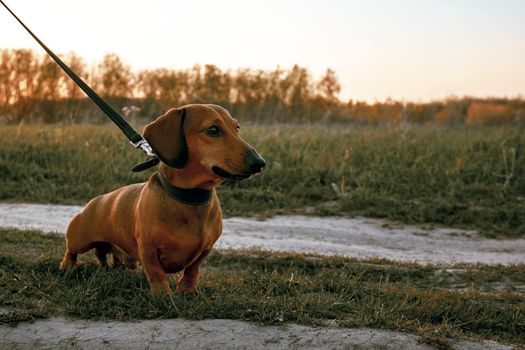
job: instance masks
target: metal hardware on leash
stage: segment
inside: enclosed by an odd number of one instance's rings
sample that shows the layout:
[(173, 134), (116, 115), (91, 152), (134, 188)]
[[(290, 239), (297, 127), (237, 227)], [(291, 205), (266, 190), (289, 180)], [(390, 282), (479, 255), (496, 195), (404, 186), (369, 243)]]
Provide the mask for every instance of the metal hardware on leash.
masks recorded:
[(144, 139), (141, 140), (135, 143), (132, 141), (129, 142), (136, 148), (139, 148), (143, 150), (148, 156), (152, 157), (156, 157), (156, 155), (153, 150), (149, 143)]
[(0, 0), (0, 2), (8, 11), (26, 30), (62, 69), (106, 115), (114, 122), (130, 141), (131, 144), (136, 148), (142, 149), (149, 157), (154, 157), (145, 162), (134, 167), (132, 171), (141, 171), (159, 163), (158, 158), (152, 148), (147, 141), (130, 126), (128, 122), (75, 73), (57, 56), (24, 24), (4, 2)]

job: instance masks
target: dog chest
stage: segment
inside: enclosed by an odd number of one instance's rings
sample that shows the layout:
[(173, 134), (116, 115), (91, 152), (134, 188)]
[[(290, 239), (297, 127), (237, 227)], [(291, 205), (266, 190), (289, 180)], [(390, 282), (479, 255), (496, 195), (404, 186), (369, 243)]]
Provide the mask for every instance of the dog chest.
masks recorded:
[(211, 249), (211, 245), (204, 241), (200, 240), (196, 240), (192, 240), (180, 241), (179, 242), (164, 246), (158, 249), (158, 253), (159, 261), (165, 272), (170, 273), (180, 272), (197, 260), (204, 251)]

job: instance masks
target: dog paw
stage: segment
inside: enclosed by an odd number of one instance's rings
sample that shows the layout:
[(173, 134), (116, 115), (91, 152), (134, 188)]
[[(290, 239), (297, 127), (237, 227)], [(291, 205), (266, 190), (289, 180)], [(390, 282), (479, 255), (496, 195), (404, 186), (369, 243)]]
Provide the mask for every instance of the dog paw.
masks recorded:
[(152, 284), (150, 287), (151, 293), (154, 295), (158, 295), (162, 293), (163, 292), (167, 294), (171, 294), (173, 292), (172, 291), (167, 281), (164, 282), (156, 284)]
[(177, 285), (176, 292), (183, 292), (183, 293), (188, 295), (195, 294), (197, 291), (197, 286), (195, 285), (191, 285), (184, 283), (180, 283)]
[(62, 261), (59, 266), (60, 270), (65, 271), (69, 271), (76, 267), (76, 264), (70, 261)]

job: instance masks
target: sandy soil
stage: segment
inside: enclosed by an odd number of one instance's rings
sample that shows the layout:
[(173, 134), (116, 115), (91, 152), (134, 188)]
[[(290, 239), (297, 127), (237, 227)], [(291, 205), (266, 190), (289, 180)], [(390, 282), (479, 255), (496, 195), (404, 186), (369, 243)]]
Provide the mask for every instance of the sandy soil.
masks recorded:
[[(0, 349), (241, 349), (433, 349), (419, 337), (404, 333), (364, 328), (344, 329), (333, 327), (314, 328), (291, 324), (275, 327), (261, 327), (249, 322), (226, 320), (189, 321), (180, 319), (131, 322), (99, 322), (54, 318), (31, 323), (22, 323), (15, 327), (0, 326)], [(475, 232), (448, 228), (425, 229), (421, 227), (402, 225), (382, 220), (360, 218), (352, 219), (331, 217), (325, 218), (294, 216), (281, 216), (262, 221), (243, 218), (230, 218), (225, 220), (223, 234), (216, 247), (237, 249), (258, 248), (275, 251), (285, 251), (356, 257), (379, 257), (404, 261), (414, 261), (422, 263), (525, 263), (525, 239), (497, 240), (483, 238)], [(11, 227), (63, 233), (69, 220), (82, 207), (70, 206), (19, 204), (5, 204), (0, 204), (0, 227)], [(452, 349), (512, 349), (512, 347), (491, 342), (449, 341)]]
[[(236, 249), (255, 248), (276, 251), (286, 251), (302, 253), (314, 253), (326, 255), (337, 255), (362, 258), (377, 257), (401, 261), (412, 261), (422, 263), (477, 263), (498, 264), (525, 263), (525, 239), (487, 239), (472, 231), (449, 228), (427, 228), (393, 223), (384, 220), (360, 218), (352, 219), (337, 217), (279, 216), (264, 221), (236, 217), (224, 219), (224, 232), (215, 247)], [(17, 204), (5, 204), (0, 204), (0, 227), (11, 227), (63, 233), (70, 218), (83, 208), (76, 206)]]

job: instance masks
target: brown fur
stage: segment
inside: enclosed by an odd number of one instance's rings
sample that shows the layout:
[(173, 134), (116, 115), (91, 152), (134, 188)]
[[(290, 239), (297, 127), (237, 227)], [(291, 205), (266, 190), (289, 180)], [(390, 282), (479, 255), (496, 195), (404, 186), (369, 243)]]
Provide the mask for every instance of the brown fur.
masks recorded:
[[(212, 167), (217, 166), (234, 175), (249, 176), (259, 171), (250, 169), (246, 159), (248, 153), (259, 155), (237, 134), (238, 123), (224, 108), (213, 105), (188, 105), (177, 109), (173, 109), (146, 126), (144, 136), (163, 159), (168, 161), (183, 158), (184, 147), (188, 149), (186, 162), (179, 168), (170, 167), (161, 162), (158, 172), (166, 177), (172, 185), (182, 188), (201, 188), (213, 191), (211, 200), (204, 205), (190, 205), (184, 204), (169, 196), (160, 185), (156, 175), (152, 175), (147, 182), (123, 187), (92, 199), (81, 212), (72, 219), (66, 231), (66, 252), (60, 268), (68, 270), (76, 265), (77, 254), (83, 253), (93, 248), (102, 265), (106, 265), (106, 254), (112, 254), (113, 265), (123, 264), (132, 266), (141, 262), (153, 293), (161, 291), (171, 292), (166, 274), (183, 271), (176, 288), (188, 292), (196, 291), (200, 265), (222, 233), (222, 212), (215, 188), (225, 179), (212, 171)], [(204, 131), (212, 125), (218, 125), (224, 132), (220, 137), (211, 137)], [(181, 130), (180, 116), (183, 107), (186, 113), (184, 125)]]

